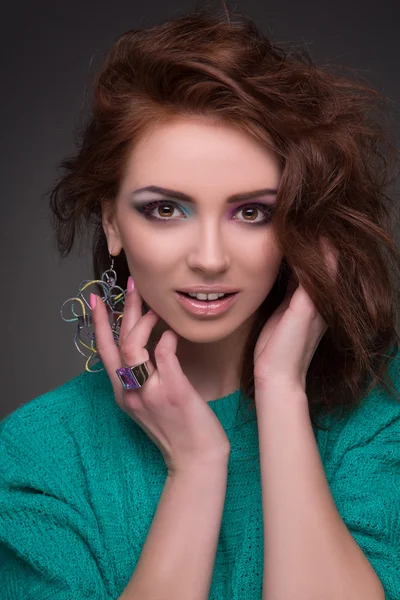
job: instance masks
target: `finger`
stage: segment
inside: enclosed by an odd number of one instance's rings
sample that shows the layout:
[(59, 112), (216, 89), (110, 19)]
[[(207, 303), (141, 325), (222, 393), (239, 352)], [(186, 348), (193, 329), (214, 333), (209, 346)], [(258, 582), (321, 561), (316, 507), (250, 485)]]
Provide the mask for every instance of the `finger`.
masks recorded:
[(127, 291), (125, 298), (125, 302), (124, 309), (120, 331), (119, 340), (120, 346), (122, 344), (130, 330), (131, 330), (142, 316), (142, 299), (137, 289), (133, 289), (131, 292)]
[(114, 386), (120, 386), (120, 382), (115, 370), (122, 367), (120, 353), (113, 336), (106, 307), (100, 296), (93, 294), (96, 300), (96, 305), (92, 310), (92, 317), (95, 333), (95, 340), (96, 348), (111, 381), (113, 388), (118, 389)]
[[(178, 337), (173, 330), (167, 330), (162, 335), (159, 342), (156, 347), (154, 352), (160, 383), (164, 390), (168, 390), (171, 394), (172, 398), (182, 396), (182, 384), (188, 381), (182, 370), (180, 363), (176, 355)], [(177, 377), (178, 373), (181, 377)]]
[(147, 345), (152, 331), (160, 317), (152, 311), (149, 311), (146, 315), (142, 316), (128, 333), (119, 347), (119, 351), (122, 363), (127, 366), (134, 366), (148, 361), (148, 367), (150, 376), (154, 373), (155, 368), (150, 358), (146, 345)]

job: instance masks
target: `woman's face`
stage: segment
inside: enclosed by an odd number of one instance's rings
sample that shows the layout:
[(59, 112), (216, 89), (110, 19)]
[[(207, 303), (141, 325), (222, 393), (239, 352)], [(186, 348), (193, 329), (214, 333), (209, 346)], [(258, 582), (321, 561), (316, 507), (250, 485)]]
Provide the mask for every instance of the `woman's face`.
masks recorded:
[[(116, 255), (124, 248), (131, 275), (142, 298), (177, 335), (191, 342), (203, 343), (221, 340), (252, 321), (255, 313), (273, 286), (282, 260), (270, 223), (276, 194), (260, 191), (265, 189), (277, 190), (280, 179), (280, 168), (276, 156), (236, 129), (204, 120), (183, 119), (156, 126), (132, 151), (113, 211), (109, 213), (103, 208), (103, 224), (111, 254)], [(189, 285), (228, 285), (239, 291), (235, 302), (228, 311), (218, 316), (206, 317), (188, 313), (177, 299), (176, 292)], [(249, 193), (258, 191), (253, 198), (228, 202), (229, 196)], [(155, 186), (168, 190), (168, 196), (158, 191), (142, 190), (149, 186)], [(176, 192), (186, 194), (192, 201), (177, 198)], [(151, 206), (146, 215), (144, 205), (156, 201), (160, 204)]]

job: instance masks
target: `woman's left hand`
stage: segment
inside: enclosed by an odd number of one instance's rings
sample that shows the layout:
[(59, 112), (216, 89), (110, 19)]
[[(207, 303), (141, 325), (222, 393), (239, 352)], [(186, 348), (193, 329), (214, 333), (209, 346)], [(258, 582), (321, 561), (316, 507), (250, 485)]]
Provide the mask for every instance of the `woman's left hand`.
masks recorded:
[[(311, 299), (302, 286), (291, 282), (284, 300), (268, 320), (262, 330), (257, 341), (254, 352), (254, 380), (255, 390), (272, 386), (286, 389), (305, 390), (306, 376), (311, 361), (320, 341), (328, 328), (326, 323), (316, 309)], [(321, 238), (321, 246), (329, 269), (335, 278), (337, 272), (338, 252), (334, 249), (326, 238)]]

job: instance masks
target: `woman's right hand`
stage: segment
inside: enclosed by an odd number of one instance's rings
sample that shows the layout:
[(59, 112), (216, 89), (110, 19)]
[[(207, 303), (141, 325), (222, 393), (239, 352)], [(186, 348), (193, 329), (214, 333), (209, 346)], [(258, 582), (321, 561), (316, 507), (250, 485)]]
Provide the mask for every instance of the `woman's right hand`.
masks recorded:
[[(171, 329), (164, 332), (154, 350), (156, 369), (151, 361), (146, 347), (152, 330), (159, 319), (158, 315), (151, 311), (142, 316), (142, 299), (137, 289), (126, 293), (124, 313), (120, 330), (119, 347), (115, 343), (110, 325), (107, 309), (99, 296), (95, 296), (96, 306), (92, 310), (92, 315), (96, 341), (96, 347), (113, 387), (116, 402), (146, 433), (161, 451), (170, 475), (196, 468), (227, 464), (230, 451), (230, 443), (220, 422), (207, 403), (193, 387), (183, 372), (176, 355), (178, 335)], [(116, 372), (120, 367), (136, 365), (148, 361), (150, 376), (141, 388), (129, 390), (123, 388)]]

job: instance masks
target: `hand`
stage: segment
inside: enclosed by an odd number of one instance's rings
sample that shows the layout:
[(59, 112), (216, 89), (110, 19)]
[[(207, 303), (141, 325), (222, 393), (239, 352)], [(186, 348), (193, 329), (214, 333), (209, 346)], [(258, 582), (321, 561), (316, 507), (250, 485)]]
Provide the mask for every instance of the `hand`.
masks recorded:
[[(254, 381), (255, 389), (277, 384), (281, 387), (305, 390), (307, 371), (319, 343), (327, 329), (327, 324), (316, 309), (310, 297), (301, 285), (292, 280), (289, 285), (286, 296), (281, 304), (268, 320), (261, 332), (257, 341), (254, 352)], [(330, 272), (336, 278), (338, 259), (338, 252), (334, 249), (326, 238), (322, 238), (321, 243), (323, 253)]]
[[(116, 401), (120, 408), (138, 424), (159, 448), (163, 456), (170, 475), (174, 475), (179, 472), (217, 465), (226, 464), (230, 451), (230, 443), (218, 419), (206, 402), (192, 386), (183, 372), (176, 356), (177, 336), (173, 330), (164, 331), (154, 350), (154, 356), (157, 368), (153, 364), (145, 347), (148, 342), (152, 330), (160, 317), (155, 313), (149, 312), (142, 316), (142, 300), (137, 289), (126, 295), (124, 314), (120, 331), (119, 348), (116, 346), (111, 329), (106, 307), (99, 296), (92, 314), (98, 352), (111, 381)], [(149, 360), (150, 377), (140, 389), (124, 390), (116, 373), (116, 369), (126, 366), (139, 364)]]

